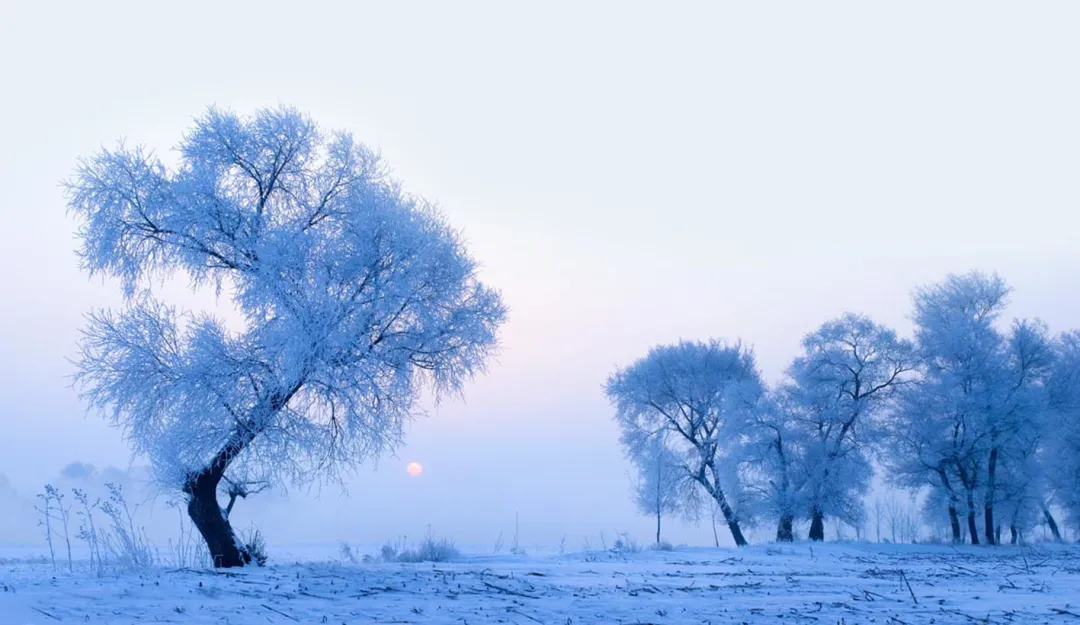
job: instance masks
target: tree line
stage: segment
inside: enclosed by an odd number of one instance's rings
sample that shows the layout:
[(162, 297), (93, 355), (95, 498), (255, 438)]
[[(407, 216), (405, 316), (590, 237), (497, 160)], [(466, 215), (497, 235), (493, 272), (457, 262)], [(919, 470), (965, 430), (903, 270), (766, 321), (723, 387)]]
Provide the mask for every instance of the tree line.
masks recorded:
[(809, 522), (809, 539), (823, 541), (826, 518), (861, 527), (866, 517), (864, 502), (878, 466), (890, 485), (924, 493), (926, 515), (947, 520), (953, 542), (999, 544), (1006, 528), (1013, 543), (1040, 522), (1047, 522), (1056, 539), (1061, 537), (1052, 509), (1063, 510), (1071, 522), (1080, 521), (1080, 331), (1053, 336), (1041, 320), (1004, 320), (1010, 289), (998, 275), (973, 272), (916, 289), (913, 299), (914, 336), (907, 338), (863, 315), (847, 313), (804, 336), (801, 351), (775, 385), (764, 382), (751, 349), (741, 343), (712, 340), (655, 346), (644, 357), (612, 374), (606, 384), (625, 451), (639, 472), (635, 494), (640, 510), (656, 516), (658, 542), (662, 516), (695, 510), (703, 497), (719, 509), (736, 545), (747, 545), (744, 527), (775, 524), (777, 541), (794, 541), (796, 524)]

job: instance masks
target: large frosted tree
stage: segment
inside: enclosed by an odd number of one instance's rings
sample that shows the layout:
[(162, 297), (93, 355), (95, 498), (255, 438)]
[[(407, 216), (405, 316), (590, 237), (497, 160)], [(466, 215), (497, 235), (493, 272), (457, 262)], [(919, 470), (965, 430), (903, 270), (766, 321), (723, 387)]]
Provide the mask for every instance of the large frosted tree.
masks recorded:
[[(120, 427), (136, 451), (149, 457), (161, 481), (186, 493), (189, 513), (219, 567), (241, 566), (251, 560), (217, 501), (222, 482), (295, 480), (301, 482), (327, 475), (395, 447), (423, 389), (453, 393), (484, 366), (496, 346), (496, 332), (506, 313), (498, 293), (482, 284), (458, 234), (424, 200), (406, 194), (386, 173), (378, 157), (346, 133), (322, 131), (310, 118), (291, 109), (278, 108), (246, 118), (212, 109), (198, 119), (179, 145), (177, 163), (170, 168), (146, 150), (120, 147), (85, 160), (68, 186), (71, 208), (80, 222), (81, 262), (88, 272), (118, 278), (127, 299), (123, 310), (92, 312), (83, 333), (77, 377), (88, 401)], [(207, 314), (190, 312), (164, 302), (157, 288), (169, 279), (189, 280), (193, 288), (210, 287), (230, 297), (243, 322), (231, 324)]]
[(803, 339), (804, 353), (789, 367), (787, 391), (795, 423), (804, 443), (806, 472), (803, 497), (811, 523), (809, 533), (810, 540), (824, 540), (824, 519), (831, 516), (855, 525), (862, 521), (862, 498), (868, 490), (873, 473), (870, 457), (879, 437), (882, 422), (895, 392), (910, 379), (915, 363), (912, 344), (896, 337), (896, 333), (864, 316), (849, 313), (826, 323)]
[(663, 435), (679, 459), (680, 469), (686, 477), (697, 483), (717, 504), (737, 546), (746, 546), (738, 508), (741, 491), (738, 475), (737, 449), (742, 443), (748, 416), (757, 410), (763, 391), (763, 385), (752, 353), (740, 344), (729, 345), (717, 341), (684, 343), (655, 347), (646, 356), (610, 376), (605, 391), (616, 409), (616, 420), (620, 427), (623, 446), (631, 456), (647, 453), (649, 441)]
[(997, 542), (996, 506), (1006, 502), (1019, 519), (1021, 502), (1030, 500), (1038, 480), (1032, 473), (1045, 407), (1044, 382), (1053, 361), (1053, 350), (1044, 325), (1036, 321), (1014, 321), (1007, 333), (996, 327), (1008, 301), (1009, 287), (997, 276), (975, 272), (950, 276), (942, 282), (918, 289), (915, 296), (915, 334), (920, 363), (919, 381), (905, 390), (891, 427), (893, 448), (890, 457), (895, 481), (911, 486), (929, 485), (945, 492), (954, 540), (960, 539), (959, 510), (965, 511), (967, 534), (973, 542)]

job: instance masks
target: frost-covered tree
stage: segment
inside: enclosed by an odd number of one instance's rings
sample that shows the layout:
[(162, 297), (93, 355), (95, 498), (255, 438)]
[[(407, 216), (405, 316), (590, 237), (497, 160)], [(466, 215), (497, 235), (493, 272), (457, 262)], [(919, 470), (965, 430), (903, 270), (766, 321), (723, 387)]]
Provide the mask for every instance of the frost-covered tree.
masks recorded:
[[(979, 542), (978, 516), (983, 518), (982, 538), (989, 544), (996, 543), (995, 508), (1023, 483), (1037, 483), (1021, 473), (1033, 466), (1028, 459), (1036, 445), (1044, 406), (1043, 382), (1053, 357), (1045, 328), (1040, 322), (1016, 321), (1006, 334), (995, 327), (1007, 302), (1009, 289), (999, 277), (974, 272), (919, 289), (915, 296), (916, 342), (920, 360), (920, 380), (906, 390), (891, 427), (893, 448), (890, 457), (895, 481), (912, 486), (927, 485), (947, 491), (954, 540), (959, 539), (958, 508), (966, 512), (967, 532), (973, 543)], [(1000, 488), (1007, 477), (1011, 488)]]
[(750, 415), (745, 433), (746, 440), (739, 450), (742, 479), (759, 516), (777, 520), (776, 540), (782, 542), (794, 541), (794, 522), (805, 518), (804, 511), (808, 509), (805, 498), (808, 469), (805, 463), (807, 455), (807, 442), (806, 431), (798, 417), (799, 406), (792, 396), (790, 385), (784, 385), (769, 393), (759, 409)]
[[(1006, 336), (996, 373), (998, 381), (990, 386), (991, 393), (988, 401), (987, 436), (987, 476), (984, 503), (984, 535), (988, 543), (997, 544), (1002, 520), (1013, 525), (1022, 521), (1029, 512), (1031, 502), (1045, 498), (1040, 468), (1036, 458), (1048, 415), (1045, 383), (1054, 359), (1053, 345), (1045, 325), (1039, 321), (1016, 320)], [(995, 517), (995, 507), (1003, 504), (1012, 511), (1003, 520)]]
[(809, 536), (811, 540), (824, 540), (824, 519), (830, 516), (855, 526), (863, 522), (862, 498), (868, 490), (873, 473), (870, 457), (872, 447), (878, 440), (882, 420), (896, 390), (908, 380), (915, 365), (912, 345), (896, 336), (895, 332), (863, 316), (850, 313), (826, 323), (803, 339), (804, 354), (795, 359), (789, 370), (788, 394), (794, 420), (805, 447), (805, 478), (803, 499), (811, 522)]
[[(1067, 513), (1074, 524), (1080, 522), (1080, 330), (1063, 334), (1056, 342), (1055, 349), (1057, 356), (1047, 381), (1049, 412), (1046, 429), (1043, 465), (1048, 485), (1054, 499)], [(1056, 538), (1060, 540), (1060, 531), (1048, 507), (1044, 506), (1042, 513)]]
[(1000, 544), (1003, 526), (1009, 530), (1010, 544), (1016, 544), (1042, 520), (1043, 511), (1048, 492), (1043, 471), (1038, 454), (1039, 437), (1034, 436), (1026, 437), (1022, 444), (1009, 445), (1007, 454), (1003, 454), (998, 473), (995, 503), (995, 542)]
[(747, 545), (741, 529), (738, 506), (741, 494), (735, 450), (742, 444), (747, 418), (755, 410), (763, 392), (763, 386), (752, 352), (739, 344), (728, 345), (715, 340), (706, 343), (685, 341), (674, 345), (654, 347), (647, 355), (628, 367), (613, 374), (607, 382), (606, 393), (615, 407), (623, 446), (632, 457), (642, 452), (653, 437), (664, 435), (679, 459), (681, 471), (699, 485), (720, 508), (736, 545)]
[(662, 518), (666, 516), (687, 515), (692, 513), (695, 500), (691, 491), (693, 484), (683, 469), (679, 458), (665, 442), (665, 437), (661, 435), (653, 438), (646, 442), (644, 447), (630, 457), (636, 467), (637, 478), (634, 484), (635, 502), (640, 512), (656, 518), (656, 544), (661, 543)]
[(887, 468), (886, 480), (895, 486), (914, 489), (930, 488), (930, 495), (927, 500), (927, 512), (931, 513), (940, 508), (946, 512), (953, 542), (961, 542), (963, 533), (960, 521), (963, 492), (956, 476), (955, 465), (963, 456), (964, 445), (958, 435), (960, 428), (949, 429), (948, 424), (954, 415), (942, 399), (934, 394), (936, 386), (918, 379), (903, 390), (895, 416), (889, 427), (888, 450), (884, 455)]
[[(407, 194), (387, 175), (378, 157), (346, 133), (322, 131), (310, 118), (291, 109), (278, 108), (247, 118), (213, 109), (198, 119), (179, 145), (177, 165), (169, 167), (143, 148), (106, 150), (83, 162), (68, 187), (71, 209), (80, 221), (81, 263), (90, 273), (118, 277), (127, 299), (123, 310), (93, 312), (82, 334), (77, 379), (89, 402), (120, 427), (137, 452), (149, 457), (160, 480), (186, 493), (190, 517), (205, 539), (217, 566), (230, 567), (250, 562), (216, 497), (223, 480), (302, 481), (327, 476), (397, 445), (422, 389), (429, 385), (436, 393), (455, 392), (484, 366), (496, 346), (496, 332), (506, 313), (498, 293), (482, 284), (459, 236), (427, 202)], [(219, 318), (166, 305), (155, 287), (180, 273), (196, 288), (209, 286), (229, 295), (244, 323), (232, 328)]]

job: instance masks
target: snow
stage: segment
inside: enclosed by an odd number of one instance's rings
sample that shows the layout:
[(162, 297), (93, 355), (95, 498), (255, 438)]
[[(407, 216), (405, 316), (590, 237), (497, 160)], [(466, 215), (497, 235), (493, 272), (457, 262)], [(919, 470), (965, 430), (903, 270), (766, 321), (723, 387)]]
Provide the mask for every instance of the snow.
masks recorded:
[(731, 549), (677, 548), (674, 552), (580, 553), (561, 556), (464, 556), (453, 563), (397, 564), (294, 563), (224, 572), (166, 569), (97, 576), (85, 572), (59, 573), (39, 562), (7, 561), (0, 565), (0, 623), (7, 625), (66, 623), (160, 623), (235, 625), (275, 623), (519, 623), (575, 624), (586, 623), (831, 623), (1080, 623), (1080, 547), (1053, 545), (990, 548), (938, 546), (800, 543)]

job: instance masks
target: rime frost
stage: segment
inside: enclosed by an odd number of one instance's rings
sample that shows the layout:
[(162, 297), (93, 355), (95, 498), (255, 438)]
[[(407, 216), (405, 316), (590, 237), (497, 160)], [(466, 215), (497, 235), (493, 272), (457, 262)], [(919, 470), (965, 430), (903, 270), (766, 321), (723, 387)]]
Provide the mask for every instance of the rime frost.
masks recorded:
[[(106, 150), (83, 163), (68, 188), (71, 208), (80, 220), (81, 260), (88, 272), (118, 277), (128, 301), (123, 310), (93, 312), (83, 333), (77, 379), (90, 402), (120, 426), (137, 451), (148, 455), (163, 481), (174, 486), (216, 464), (246, 479), (308, 478), (329, 473), (395, 446), (425, 380), (439, 392), (458, 391), (469, 377), (481, 370), (496, 345), (496, 331), (506, 315), (498, 293), (482, 284), (458, 234), (425, 201), (407, 194), (387, 175), (378, 157), (347, 134), (321, 131), (307, 116), (283, 107), (246, 118), (212, 109), (198, 120), (179, 146), (179, 165), (170, 169), (143, 148)], [(221, 319), (168, 306), (155, 296), (155, 285), (179, 273), (228, 295), (244, 319), (243, 329), (231, 331)]]

